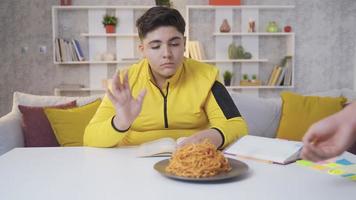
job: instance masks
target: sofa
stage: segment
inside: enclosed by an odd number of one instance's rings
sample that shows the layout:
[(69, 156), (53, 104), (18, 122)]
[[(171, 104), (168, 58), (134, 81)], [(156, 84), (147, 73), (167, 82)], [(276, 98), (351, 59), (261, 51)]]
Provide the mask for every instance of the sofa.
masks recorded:
[[(14, 148), (19, 147), (24, 147), (24, 138), (21, 126), (22, 120), (22, 115), (17, 105), (36, 106), (51, 106), (71, 101), (76, 100), (78, 106), (84, 105), (94, 101), (102, 96), (98, 95), (85, 97), (72, 97), (50, 96), (42, 96), (29, 94), (18, 92), (14, 92), (13, 99), (13, 104), (11, 112), (0, 118), (0, 155), (1, 155)], [(237, 92), (229, 92), (234, 102), (237, 106), (241, 114), (248, 124), (249, 130), (249, 134), (259, 136), (272, 138), (276, 137), (276, 133), (280, 122), (282, 109), (282, 98), (261, 98)], [(325, 92), (313, 93), (309, 95), (318, 96), (326, 96), (335, 97), (344, 96), (350, 101), (356, 101), (356, 91), (348, 89), (340, 89), (338, 90), (332, 90)], [(356, 145), (354, 145), (354, 150), (356, 150)]]

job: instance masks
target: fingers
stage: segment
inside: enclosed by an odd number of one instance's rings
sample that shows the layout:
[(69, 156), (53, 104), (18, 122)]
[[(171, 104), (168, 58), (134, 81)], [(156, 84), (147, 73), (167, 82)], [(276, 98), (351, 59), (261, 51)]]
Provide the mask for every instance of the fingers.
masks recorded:
[(312, 145), (305, 145), (302, 150), (301, 157), (306, 160), (309, 160), (315, 162), (323, 160), (323, 158), (315, 152), (315, 148), (312, 147)]
[(108, 88), (106, 89), (106, 93), (108, 97), (113, 104), (115, 103), (115, 97), (114, 96)]
[(131, 94), (131, 90), (129, 84), (128, 72), (125, 72), (123, 79), (124, 80), (121, 80), (120, 75), (120, 71), (119, 71), (113, 76), (112, 89), (112, 94), (117, 97), (120, 96), (125, 96), (125, 98), (132, 97)]
[(118, 95), (120, 93), (122, 86), (121, 88), (120, 72), (119, 70), (118, 72), (114, 74), (113, 79), (112, 86), (112, 90), (114, 95)]
[(128, 78), (128, 72), (125, 72), (123, 83), (123, 88), (125, 89), (129, 89), (130, 90)]

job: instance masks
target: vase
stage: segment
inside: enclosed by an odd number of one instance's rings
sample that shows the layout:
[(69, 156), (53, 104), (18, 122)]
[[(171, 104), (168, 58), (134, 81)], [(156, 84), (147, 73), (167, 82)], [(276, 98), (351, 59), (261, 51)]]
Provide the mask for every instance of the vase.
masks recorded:
[(220, 27), (220, 32), (230, 32), (231, 28), (227, 20), (228, 19), (224, 19)]
[(230, 86), (231, 84), (231, 79), (224, 79), (224, 85), (226, 86)]
[(279, 29), (277, 23), (274, 21), (272, 21), (268, 23), (267, 30), (265, 31), (270, 32), (278, 32)]
[(67, 6), (72, 5), (72, 0), (60, 0), (60, 5), (63, 6)]
[(105, 26), (106, 32), (107, 33), (115, 33), (115, 26), (113, 25), (107, 25)]

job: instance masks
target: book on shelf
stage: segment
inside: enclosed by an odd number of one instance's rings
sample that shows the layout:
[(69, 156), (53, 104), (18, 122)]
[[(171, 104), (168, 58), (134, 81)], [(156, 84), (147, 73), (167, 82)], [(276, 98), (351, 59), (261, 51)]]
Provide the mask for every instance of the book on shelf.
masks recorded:
[(61, 38), (56, 38), (55, 41), (55, 49), (56, 61), (59, 62), (65, 62), (80, 61), (84, 61), (85, 59), (83, 53), (83, 52), (78, 41), (73, 39), (69, 41), (65, 39)]
[(205, 59), (205, 52), (204, 52), (202, 44), (198, 41), (189, 41), (188, 44), (188, 50), (189, 54), (188, 52), (190, 58), (198, 60), (202, 60)]
[(141, 144), (137, 149), (136, 155), (139, 157), (156, 157), (171, 156), (171, 154), (175, 151), (177, 146), (181, 141), (185, 139), (185, 137), (179, 138), (176, 141), (175, 139), (166, 137), (167, 138), (161, 138), (156, 140)]
[(252, 159), (265, 161), (273, 163), (282, 164), (288, 164), (300, 159), (300, 152), (302, 148), (302, 142), (293, 141), (285, 140), (274, 138), (260, 137), (258, 136), (246, 135), (228, 147), (224, 152), (224, 153), (232, 155), (239, 157)]
[(83, 61), (85, 60), (83, 52), (79, 43), (77, 40), (73, 39), (72, 42), (75, 49), (76, 53), (77, 56), (79, 61)]
[(271, 84), (273, 79), (278, 67), (278, 65), (275, 65), (273, 68), (268, 80), (267, 85), (270, 86)]
[(283, 84), (284, 86), (288, 86), (292, 85), (292, 67), (290, 61), (291, 60), (288, 60), (285, 67), (286, 69), (285, 77), (284, 80)]
[(285, 76), (286, 71), (286, 67), (281, 67), (281, 72), (275, 85), (278, 86), (283, 85), (283, 83)]
[(282, 67), (278, 66), (277, 66), (276, 70), (273, 76), (273, 78), (270, 85), (273, 86), (274, 86), (278, 83), (277, 82), (282, 70)]

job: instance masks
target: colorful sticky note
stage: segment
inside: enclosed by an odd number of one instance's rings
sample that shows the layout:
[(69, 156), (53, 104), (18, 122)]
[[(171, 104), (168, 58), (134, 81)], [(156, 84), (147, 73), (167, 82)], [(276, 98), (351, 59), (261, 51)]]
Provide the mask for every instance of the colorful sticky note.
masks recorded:
[(342, 177), (350, 177), (356, 175), (356, 174), (350, 173), (348, 174), (343, 174)]
[(341, 175), (345, 173), (345, 171), (341, 169), (332, 169), (328, 171), (329, 174), (334, 175)]
[(349, 161), (345, 159), (339, 159), (341, 160), (337, 160), (336, 163), (343, 165), (351, 165), (354, 164)]
[(304, 160), (300, 160), (296, 161), (297, 164), (301, 166), (306, 166), (306, 167), (314, 165), (314, 163), (310, 161)]
[(330, 169), (328, 167), (321, 165), (314, 165), (310, 167), (317, 170), (321, 170)]
[(349, 180), (356, 181), (356, 175), (354, 175), (347, 178), (351, 179)]
[(328, 163), (326, 164), (323, 165), (330, 168), (334, 168), (341, 167), (341, 165), (336, 163)]

